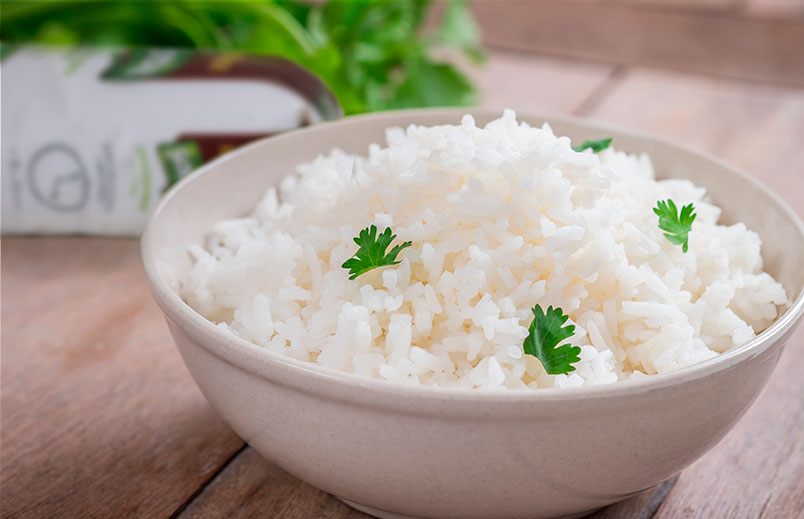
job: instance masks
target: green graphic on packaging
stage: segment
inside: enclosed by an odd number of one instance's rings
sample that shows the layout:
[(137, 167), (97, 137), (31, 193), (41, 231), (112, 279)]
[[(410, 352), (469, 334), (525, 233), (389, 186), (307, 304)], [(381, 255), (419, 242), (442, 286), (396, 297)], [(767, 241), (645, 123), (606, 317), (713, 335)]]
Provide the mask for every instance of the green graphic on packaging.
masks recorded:
[(201, 152), (198, 143), (192, 139), (187, 141), (162, 143), (158, 145), (157, 152), (163, 167), (167, 182), (163, 191), (168, 189), (182, 178), (200, 166), (203, 162)]
[(66, 66), (64, 70), (64, 76), (70, 76), (79, 70), (81, 66), (97, 53), (97, 51), (88, 47), (75, 47), (73, 48), (68, 48), (65, 53)]
[(19, 44), (3, 42), (0, 42), (0, 61), (2, 61), (9, 57), (13, 52), (20, 48)]
[(145, 212), (149, 208), (150, 202), (151, 178), (150, 169), (148, 163), (148, 158), (144, 146), (138, 145), (136, 149), (138, 159), (139, 159), (141, 170), (141, 177), (140, 186), (141, 190), (139, 205), (140, 211)]
[(187, 49), (165, 49), (141, 48), (127, 50), (115, 55), (111, 64), (100, 76), (104, 79), (121, 80), (142, 79), (166, 75), (181, 67), (193, 57), (195, 51)]

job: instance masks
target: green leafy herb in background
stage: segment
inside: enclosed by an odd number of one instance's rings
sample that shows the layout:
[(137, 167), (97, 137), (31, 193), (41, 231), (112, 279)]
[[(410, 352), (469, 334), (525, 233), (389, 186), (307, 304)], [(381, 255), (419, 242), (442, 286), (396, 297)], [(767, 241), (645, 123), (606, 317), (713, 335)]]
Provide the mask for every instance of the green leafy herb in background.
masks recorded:
[(377, 228), (374, 224), (360, 231), (359, 236), (353, 239), (359, 248), (353, 257), (345, 261), (342, 265), (343, 269), (348, 269), (350, 275), (349, 279), (353, 280), (363, 273), (380, 267), (398, 264), (402, 260), (397, 260), (397, 256), (403, 249), (412, 245), (410, 241), (394, 246), (390, 251), (386, 252), (387, 248), (396, 237), (392, 232), (390, 228), (386, 228), (381, 234), (377, 235)]
[(254, 0), (248, 1), (212, 2), (178, 0), (169, 2), (74, 2), (54, 1), (32, 2), (3, 2), (0, 36), (6, 42), (30, 41), (44, 44), (153, 46), (242, 51), (283, 56), (313, 71), (333, 89), (346, 114), (402, 107), (472, 104), (475, 90), (462, 72), (452, 64), (433, 58), (434, 47), (455, 48), (476, 62), (483, 58), (478, 29), (464, 0), (449, 0), (445, 6), (440, 27), (428, 32), (422, 30), (432, 0), (383, 1), (375, 0), (317, 2)]
[(677, 245), (681, 245), (684, 253), (688, 252), (688, 235), (691, 230), (691, 226), (697, 215), (693, 212), (694, 210), (693, 204), (684, 205), (679, 214), (676, 206), (672, 200), (668, 199), (667, 201), (657, 201), (657, 207), (653, 208), (653, 212), (659, 217), (659, 228), (665, 232), (664, 236), (672, 243)]
[(558, 347), (558, 344), (573, 335), (575, 329), (574, 325), (563, 326), (569, 317), (564, 315), (562, 309), (549, 306), (545, 313), (538, 304), (531, 309), (534, 316), (529, 328), (529, 334), (525, 339), (523, 345), (524, 353), (537, 357), (541, 362), (548, 374), (566, 374), (576, 370), (572, 364), (580, 360), (580, 347), (566, 344)]
[(581, 145), (577, 146), (571, 146), (573, 150), (577, 152), (581, 152), (587, 149), (591, 149), (594, 153), (598, 153), (609, 147), (612, 141), (612, 138), (604, 138), (606, 139), (594, 140), (595, 141), (589, 140), (584, 141)]

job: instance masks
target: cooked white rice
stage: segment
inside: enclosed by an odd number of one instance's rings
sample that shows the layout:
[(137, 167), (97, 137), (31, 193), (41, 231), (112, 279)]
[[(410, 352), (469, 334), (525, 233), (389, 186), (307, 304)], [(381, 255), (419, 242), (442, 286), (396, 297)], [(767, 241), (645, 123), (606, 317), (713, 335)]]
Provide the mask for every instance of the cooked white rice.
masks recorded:
[[(268, 191), (251, 216), (217, 223), (204, 244), (190, 248), (195, 263), (181, 285), (181, 295), (195, 309), (223, 329), (271, 351), (327, 367), (396, 382), (469, 388), (536, 388), (606, 383), (678, 369), (713, 357), (748, 340), (771, 323), (788, 300), (782, 286), (762, 270), (759, 236), (742, 225), (717, 226), (720, 209), (707, 201), (705, 190), (684, 179), (656, 181), (648, 155), (629, 155), (610, 148), (598, 154), (572, 151), (569, 138), (555, 136), (548, 124), (538, 129), (517, 121), (511, 110), (481, 129), (469, 115), (458, 126), (388, 128), (386, 148), (371, 144), (367, 159), (337, 151), (304, 165)], [(537, 358), (522, 353), (535, 305), (561, 307), (576, 327), (571, 344), (581, 346), (580, 360), (569, 375), (548, 375)], [(398, 240), (414, 242), (400, 254), (401, 264), (374, 270), (350, 281), (342, 263), (357, 251), (353, 237), (370, 224), (392, 228)], [(693, 202), (697, 212), (687, 254), (664, 238), (651, 207), (670, 197), (679, 206)]]

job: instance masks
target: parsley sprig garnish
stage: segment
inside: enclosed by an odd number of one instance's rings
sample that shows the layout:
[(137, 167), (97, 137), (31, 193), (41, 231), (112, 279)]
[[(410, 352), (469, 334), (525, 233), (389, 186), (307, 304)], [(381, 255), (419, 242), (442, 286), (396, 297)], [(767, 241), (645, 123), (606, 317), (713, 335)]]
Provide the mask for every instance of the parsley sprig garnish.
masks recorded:
[(681, 245), (684, 253), (688, 252), (688, 235), (691, 229), (692, 224), (697, 215), (693, 212), (694, 208), (691, 203), (682, 207), (679, 215), (677, 212), (677, 207), (671, 199), (657, 202), (657, 207), (653, 208), (653, 212), (659, 216), (659, 228), (665, 232), (664, 235), (668, 241), (677, 245)]
[(572, 149), (577, 152), (581, 152), (587, 149), (591, 149), (594, 153), (598, 153), (609, 147), (612, 141), (612, 138), (604, 138), (606, 139), (594, 140), (588, 140), (584, 141), (581, 145), (577, 146), (571, 146)]
[(343, 263), (342, 267), (349, 270), (349, 279), (353, 280), (365, 272), (385, 266), (398, 264), (402, 260), (397, 260), (397, 256), (403, 249), (412, 245), (410, 241), (395, 246), (387, 253), (387, 248), (396, 237), (388, 227), (377, 236), (377, 228), (374, 224), (360, 231), (359, 235), (353, 239), (359, 247), (358, 251), (350, 258)]
[(576, 370), (572, 363), (579, 361), (580, 347), (566, 344), (561, 346), (557, 345), (574, 334), (575, 325), (563, 326), (569, 317), (564, 315), (562, 309), (549, 306), (545, 314), (538, 303), (532, 310), (534, 317), (529, 328), (529, 334), (525, 339), (523, 345), (524, 353), (538, 357), (548, 374), (566, 374)]

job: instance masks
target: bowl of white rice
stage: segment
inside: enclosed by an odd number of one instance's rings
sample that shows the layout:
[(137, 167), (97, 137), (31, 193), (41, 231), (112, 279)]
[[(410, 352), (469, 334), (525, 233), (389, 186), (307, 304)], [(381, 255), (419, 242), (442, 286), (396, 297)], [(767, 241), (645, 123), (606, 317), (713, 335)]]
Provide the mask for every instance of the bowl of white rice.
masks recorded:
[(141, 241), (146, 274), (186, 365), (209, 402), (246, 442), (286, 471), (376, 517), (482, 518), (575, 517), (628, 497), (672, 477), (716, 444), (742, 415), (771, 376), (785, 341), (804, 313), (804, 225), (791, 209), (759, 182), (714, 157), (662, 139), (576, 119), (472, 110), (414, 110), (351, 117), (262, 140), (219, 158), (183, 180), (154, 207)]

